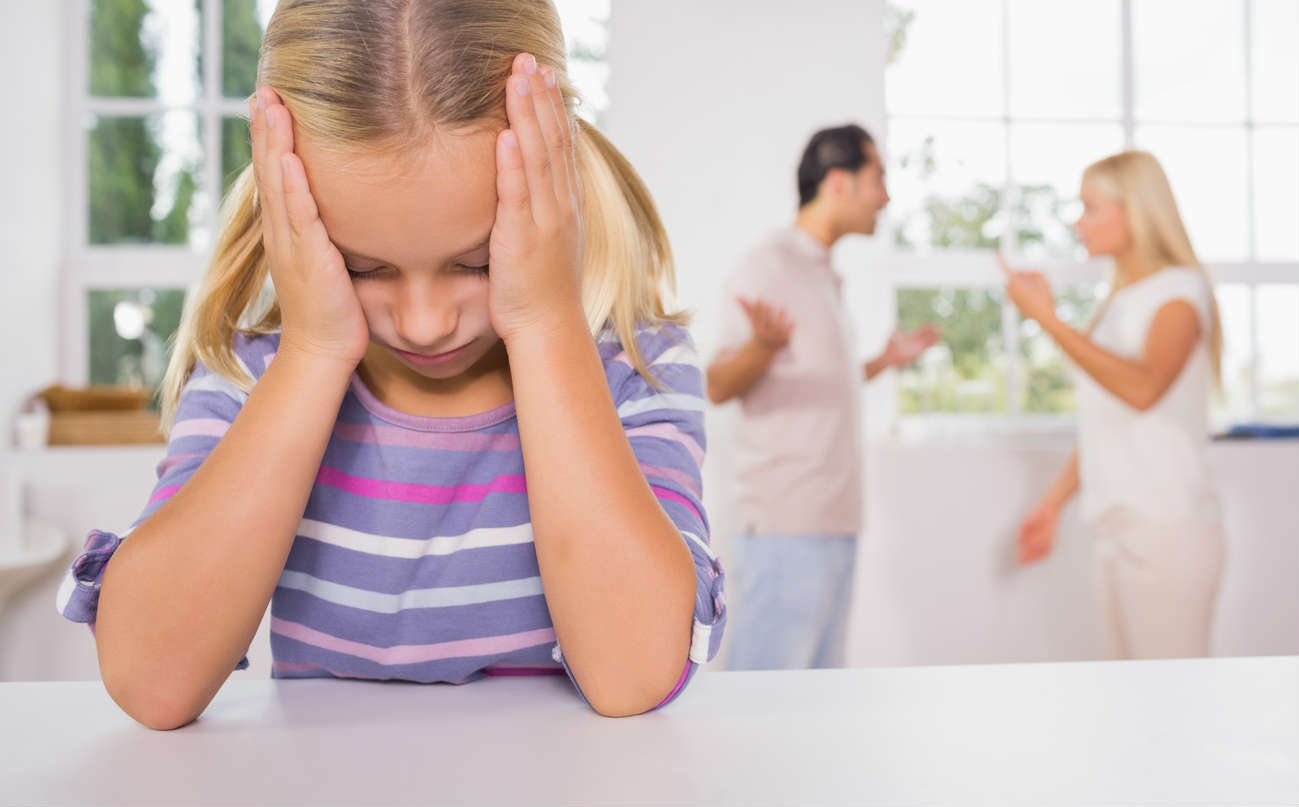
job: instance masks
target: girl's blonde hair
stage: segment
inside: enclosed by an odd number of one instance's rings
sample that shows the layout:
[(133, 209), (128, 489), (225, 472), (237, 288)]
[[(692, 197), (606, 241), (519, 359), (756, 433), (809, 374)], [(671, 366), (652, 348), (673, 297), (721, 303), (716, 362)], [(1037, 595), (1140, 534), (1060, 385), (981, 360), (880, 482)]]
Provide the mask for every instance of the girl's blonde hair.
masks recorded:
[[(408, 155), (426, 147), (432, 137), (504, 124), (504, 88), (514, 57), (526, 51), (553, 68), (571, 115), (579, 99), (567, 73), (565, 42), (552, 0), (281, 0), (266, 29), (259, 62), (258, 86), (272, 86), (292, 114), (296, 130), (327, 149), (345, 153)], [(686, 313), (668, 308), (676, 289), (669, 241), (648, 189), (626, 158), (597, 129), (576, 117), (576, 158), (584, 196), (581, 295), (591, 332), (614, 329), (634, 366), (653, 382), (634, 335), (638, 326), (688, 322)], [(187, 305), (161, 391), (163, 423), (170, 425), (182, 390), (197, 361), (249, 392), (253, 381), (232, 351), (235, 333), (269, 333), (280, 326), (279, 310), (272, 294), (266, 293), (268, 269), (262, 242), (262, 222), (251, 165), (236, 178), (223, 204), (222, 222), (210, 266), (194, 299)]]
[[(1171, 267), (1187, 267), (1201, 273), (1208, 288), (1212, 321), (1208, 344), (1216, 378), (1221, 376), (1222, 334), (1220, 317), (1211, 277), (1196, 255), (1180, 214), (1168, 179), (1158, 160), (1149, 152), (1129, 150), (1101, 159), (1084, 170), (1083, 182), (1120, 204), (1125, 210), (1132, 241), (1144, 276)], [(1110, 298), (1119, 289), (1119, 283), (1113, 283)], [(1108, 298), (1099, 309), (1103, 312), (1108, 303)], [(1126, 278), (1130, 282), (1140, 278)]]

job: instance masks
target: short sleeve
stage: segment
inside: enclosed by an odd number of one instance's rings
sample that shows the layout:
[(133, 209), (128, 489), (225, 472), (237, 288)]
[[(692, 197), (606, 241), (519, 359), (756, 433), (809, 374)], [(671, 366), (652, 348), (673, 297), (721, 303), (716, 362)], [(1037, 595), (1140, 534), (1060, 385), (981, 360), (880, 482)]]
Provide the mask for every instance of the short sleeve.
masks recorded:
[[(56, 608), (67, 620), (89, 624), (93, 635), (103, 576), (112, 557), (130, 533), (184, 486), (219, 442), (235, 419), (248, 395), (237, 386), (200, 364), (195, 367), (182, 392), (170, 433), (166, 456), (157, 467), (157, 480), (140, 516), (125, 530), (117, 533), (94, 529), (87, 538), (82, 551), (67, 571), (56, 595)], [(278, 335), (257, 337), (237, 337), (234, 350), (243, 367), (254, 380), (259, 379), (273, 357), (278, 341)], [(245, 669), (249, 664), (245, 656), (235, 669)]]
[(1192, 306), (1198, 317), (1202, 333), (1212, 333), (1214, 319), (1211, 287), (1206, 276), (1197, 270), (1185, 268), (1163, 269), (1158, 278), (1158, 285), (1152, 292), (1148, 302), (1147, 322), (1152, 322), (1157, 312), (1170, 302), (1183, 300)]
[[(696, 576), (696, 598), (691, 627), (691, 646), (679, 681), (668, 697), (654, 708), (659, 708), (677, 698), (699, 666), (713, 659), (719, 650), (726, 621), (724, 569), (709, 543), (709, 527), (702, 501), (702, 465), (705, 451), (703, 378), (694, 345), (686, 329), (668, 324), (657, 329), (641, 331), (639, 346), (650, 373), (660, 384), (655, 386), (634, 368), (627, 354), (615, 340), (603, 340), (600, 346), (609, 383), (623, 428), (645, 478), (658, 501), (677, 528), (694, 561)], [(568, 669), (560, 648), (556, 646), (554, 658)]]

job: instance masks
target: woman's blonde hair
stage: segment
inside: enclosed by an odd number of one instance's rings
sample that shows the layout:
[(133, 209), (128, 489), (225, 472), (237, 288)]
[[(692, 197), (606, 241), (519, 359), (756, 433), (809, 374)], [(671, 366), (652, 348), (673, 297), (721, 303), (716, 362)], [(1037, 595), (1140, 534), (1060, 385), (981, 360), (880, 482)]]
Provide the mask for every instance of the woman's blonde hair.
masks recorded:
[[(504, 124), (504, 88), (514, 57), (526, 51), (553, 68), (571, 114), (579, 99), (567, 73), (565, 42), (552, 0), (281, 0), (266, 29), (259, 62), (258, 85), (273, 87), (291, 113), (297, 130), (324, 148), (346, 153), (409, 155), (426, 146), (432, 136)], [(634, 336), (638, 326), (688, 322), (684, 312), (668, 309), (676, 289), (669, 241), (648, 189), (626, 158), (597, 129), (576, 117), (576, 158), (585, 199), (583, 208), (582, 299), (591, 332), (614, 329), (634, 366), (653, 382)], [(253, 382), (231, 349), (235, 333), (269, 333), (279, 327), (279, 311), (272, 294), (265, 293), (268, 271), (252, 166), (238, 176), (223, 203), (221, 227), (209, 269), (193, 300), (187, 305), (161, 391), (164, 424), (171, 424), (183, 388), (197, 361), (249, 392)]]
[[(1144, 276), (1171, 267), (1187, 267), (1201, 273), (1208, 288), (1212, 321), (1208, 344), (1215, 374), (1220, 379), (1223, 338), (1219, 312), (1211, 278), (1195, 253), (1180, 214), (1167, 176), (1156, 158), (1146, 151), (1128, 150), (1102, 159), (1085, 168), (1082, 182), (1119, 203), (1126, 213), (1131, 238)], [(1120, 286), (1114, 282), (1110, 294), (1111, 298)], [(1126, 278), (1130, 282), (1140, 278)], [(1100, 310), (1108, 304), (1108, 298)]]

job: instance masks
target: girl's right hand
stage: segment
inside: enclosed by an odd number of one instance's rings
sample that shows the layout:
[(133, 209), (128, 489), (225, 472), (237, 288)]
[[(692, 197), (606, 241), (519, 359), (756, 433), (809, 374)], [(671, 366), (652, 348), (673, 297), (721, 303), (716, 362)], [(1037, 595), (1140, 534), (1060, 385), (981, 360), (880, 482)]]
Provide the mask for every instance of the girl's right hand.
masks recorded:
[(250, 129), (254, 170), (261, 213), (262, 236), (282, 320), (281, 346), (315, 356), (341, 361), (354, 368), (365, 354), (369, 341), (368, 326), (343, 259), (327, 234), (308, 184), (302, 161), (294, 152), (293, 119), (276, 92), (268, 87), (260, 87), (250, 104)]
[(1027, 565), (1046, 557), (1053, 548), (1058, 528), (1059, 510), (1049, 504), (1040, 504), (1022, 523), (1018, 535), (1018, 560), (1021, 565)]

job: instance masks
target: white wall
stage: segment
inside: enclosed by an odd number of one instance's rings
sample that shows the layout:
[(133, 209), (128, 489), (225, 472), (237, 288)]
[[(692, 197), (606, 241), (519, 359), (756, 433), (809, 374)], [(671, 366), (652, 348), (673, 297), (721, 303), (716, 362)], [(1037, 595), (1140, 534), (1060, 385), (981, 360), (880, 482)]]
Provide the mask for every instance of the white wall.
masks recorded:
[[(6, 155), (0, 206), (0, 338), (4, 359), (0, 363), (0, 423), (4, 426), (0, 443), (0, 479), (11, 461), (7, 458), (11, 418), (25, 395), (53, 381), (56, 370), (57, 342), (56, 312), (62, 230), (62, 85), (61, 46), (64, 3), (5, 0), (3, 22), (0, 26), (0, 74), (7, 77), (5, 126), (0, 127), (0, 153)], [(8, 512), (0, 514), (0, 525), (8, 523)], [(12, 542), (12, 538), (0, 538), (0, 547)]]

